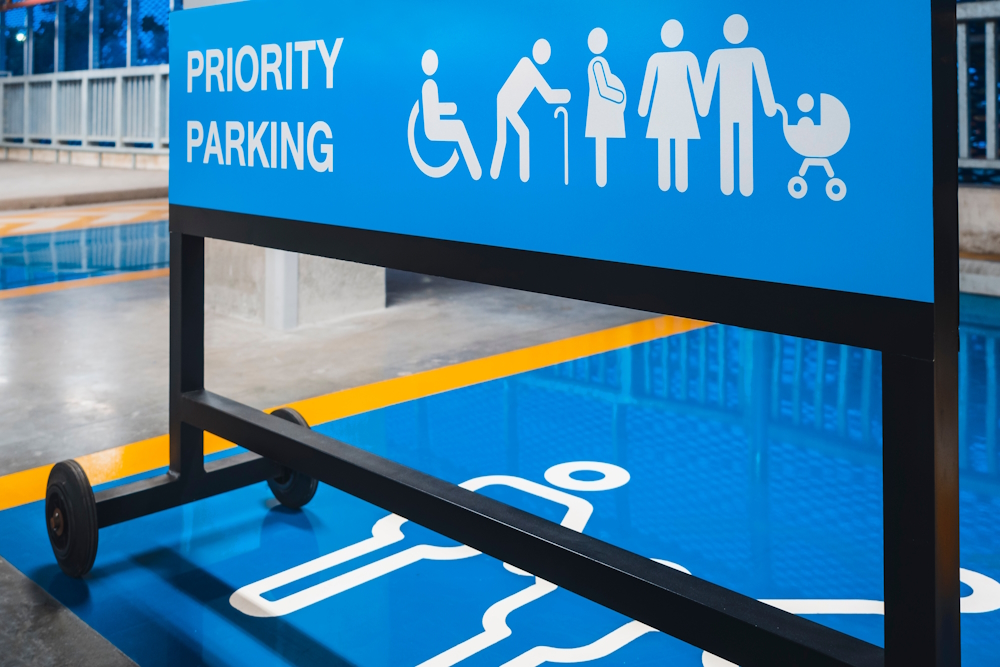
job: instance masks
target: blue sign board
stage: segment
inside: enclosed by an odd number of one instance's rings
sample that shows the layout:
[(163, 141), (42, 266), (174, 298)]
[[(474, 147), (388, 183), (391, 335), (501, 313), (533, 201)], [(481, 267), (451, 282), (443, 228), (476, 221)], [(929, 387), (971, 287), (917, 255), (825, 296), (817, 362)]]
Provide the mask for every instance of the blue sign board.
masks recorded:
[(879, 6), (894, 25), (870, 19), (870, 3), (846, 0), (834, 4), (752, 0), (699, 3), (636, 0), (625, 4), (588, 0), (560, 1), (282, 2), (280, 17), (271, 3), (258, 0), (171, 15), (171, 202), (196, 207), (925, 302), (933, 301), (931, 62), (930, 14), (894, 0)]

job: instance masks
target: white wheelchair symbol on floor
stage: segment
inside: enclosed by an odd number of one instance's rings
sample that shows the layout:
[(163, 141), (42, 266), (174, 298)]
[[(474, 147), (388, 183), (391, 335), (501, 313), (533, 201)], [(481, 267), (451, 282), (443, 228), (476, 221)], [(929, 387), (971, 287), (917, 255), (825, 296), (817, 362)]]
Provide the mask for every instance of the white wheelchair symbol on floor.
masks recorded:
[[(422, 543), (276, 600), (264, 599), (264, 595), (279, 588), (392, 545), (404, 539), (401, 528), (408, 520), (398, 515), (389, 515), (373, 524), (372, 537), (243, 587), (232, 594), (229, 604), (248, 616), (264, 618), (283, 616), (305, 608), (423, 560), (452, 561), (478, 556), (481, 552), (467, 546), (444, 547)], [(515, 476), (497, 475), (474, 478), (459, 485), (467, 490), (476, 491), (493, 486), (505, 486), (554, 502), (567, 508), (560, 525), (582, 533), (593, 513), (593, 505), (584, 499), (561, 490), (596, 492), (616, 489), (630, 482), (630, 473), (619, 466), (603, 462), (581, 461), (560, 464), (549, 468), (543, 475), (551, 487)], [(557, 586), (535, 576), (533, 584), (495, 603), (487, 609), (482, 620), (483, 631), (423, 662), (417, 667), (451, 667), (510, 637), (512, 632), (506, 621), (511, 613), (557, 590)], [(658, 630), (637, 621), (630, 621), (588, 645), (569, 648), (535, 646), (507, 662), (501, 667), (537, 667), (546, 663), (568, 664), (589, 662), (611, 655), (638, 638)], [(797, 615), (884, 615), (884, 603), (876, 600), (794, 600), (760, 600), (767, 604)], [(1000, 583), (982, 574), (961, 569), (961, 581), (974, 590), (961, 600), (961, 613), (985, 613), (1000, 610)], [(706, 652), (702, 656), (703, 667), (734, 667), (732, 663)], [(660, 564), (691, 574), (684, 566), (654, 558)], [(531, 577), (530, 573), (505, 563), (504, 567), (514, 574)], [(586, 481), (573, 476), (579, 473), (597, 473), (599, 478)]]

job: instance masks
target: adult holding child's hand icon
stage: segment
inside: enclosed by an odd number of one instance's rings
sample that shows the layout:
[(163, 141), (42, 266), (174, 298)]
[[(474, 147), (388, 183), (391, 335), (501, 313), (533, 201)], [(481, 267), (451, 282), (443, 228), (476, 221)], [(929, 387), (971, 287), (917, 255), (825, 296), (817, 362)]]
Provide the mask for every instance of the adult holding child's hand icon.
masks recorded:
[(701, 117), (709, 114), (717, 79), (719, 90), (720, 147), (720, 190), (727, 196), (733, 194), (735, 188), (736, 130), (738, 125), (739, 189), (743, 196), (750, 197), (754, 189), (753, 121), (754, 117), (754, 79), (757, 84), (760, 100), (766, 115), (771, 118), (778, 112), (764, 56), (758, 48), (742, 46), (749, 33), (749, 24), (743, 15), (733, 14), (724, 22), (723, 35), (731, 47), (718, 49), (710, 57), (706, 67), (704, 85), (698, 98), (698, 107)]
[(702, 85), (700, 66), (696, 56), (690, 51), (674, 51), (681, 43), (684, 35), (683, 27), (679, 21), (672, 19), (663, 24), (661, 31), (661, 41), (670, 51), (655, 53), (648, 61), (639, 104), (639, 115), (643, 117), (650, 116), (646, 137), (658, 141), (658, 180), (660, 189), (665, 192), (671, 190), (671, 141), (673, 141), (677, 191), (684, 193), (688, 187), (688, 141), (701, 139), (695, 109), (695, 100), (700, 98)]

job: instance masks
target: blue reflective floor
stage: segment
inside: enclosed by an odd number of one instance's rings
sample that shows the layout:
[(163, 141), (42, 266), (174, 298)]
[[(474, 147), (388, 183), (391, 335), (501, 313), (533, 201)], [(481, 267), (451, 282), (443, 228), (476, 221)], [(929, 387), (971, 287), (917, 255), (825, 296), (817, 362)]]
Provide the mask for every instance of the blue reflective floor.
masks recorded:
[(0, 238), (0, 290), (25, 287), (133, 271), (165, 268), (169, 267), (169, 237), (167, 221), (109, 226)]
[[(720, 326), (713, 327), (320, 425), (317, 430), (693, 573), (875, 643), (882, 640), (881, 361), (878, 353)], [(55, 566), (45, 535), (41, 502), (0, 513), (0, 553), (57, 597), (141, 665), (354, 665), (358, 667), (531, 666), (554, 662), (602, 665), (718, 665), (700, 651), (638, 624), (325, 486), (301, 514), (277, 506), (264, 484), (103, 530), (96, 568), (84, 581), (69, 580)], [(1000, 333), (1000, 301), (963, 296), (961, 372), (963, 665), (995, 666), (1000, 637), (1000, 478), (997, 468), (997, 338)]]

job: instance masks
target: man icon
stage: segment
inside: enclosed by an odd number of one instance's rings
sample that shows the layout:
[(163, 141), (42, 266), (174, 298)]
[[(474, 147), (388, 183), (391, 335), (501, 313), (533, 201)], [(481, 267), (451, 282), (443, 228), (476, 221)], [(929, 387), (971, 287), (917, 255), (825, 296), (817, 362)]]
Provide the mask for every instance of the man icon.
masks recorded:
[(506, 146), (507, 121), (509, 121), (519, 135), (520, 175), (522, 182), (528, 182), (530, 173), (529, 129), (517, 113), (536, 88), (548, 104), (564, 104), (570, 102), (571, 92), (566, 89), (552, 89), (534, 64), (543, 65), (548, 62), (552, 49), (546, 39), (540, 39), (533, 45), (532, 54), (535, 62), (526, 57), (521, 59), (498, 93), (497, 100), (497, 142), (490, 172), (493, 179), (499, 178)]
[[(734, 192), (734, 126), (739, 125), (740, 193), (748, 198), (753, 192), (753, 82), (755, 74), (765, 114), (773, 118), (777, 110), (763, 54), (755, 47), (717, 49), (710, 57), (705, 72), (704, 85), (698, 98), (698, 112), (703, 117), (709, 114), (717, 76), (719, 81), (720, 141), (720, 188), (727, 197)], [(742, 43), (748, 35), (748, 23), (743, 16), (737, 14), (729, 17), (724, 24), (724, 37), (734, 46)]]

